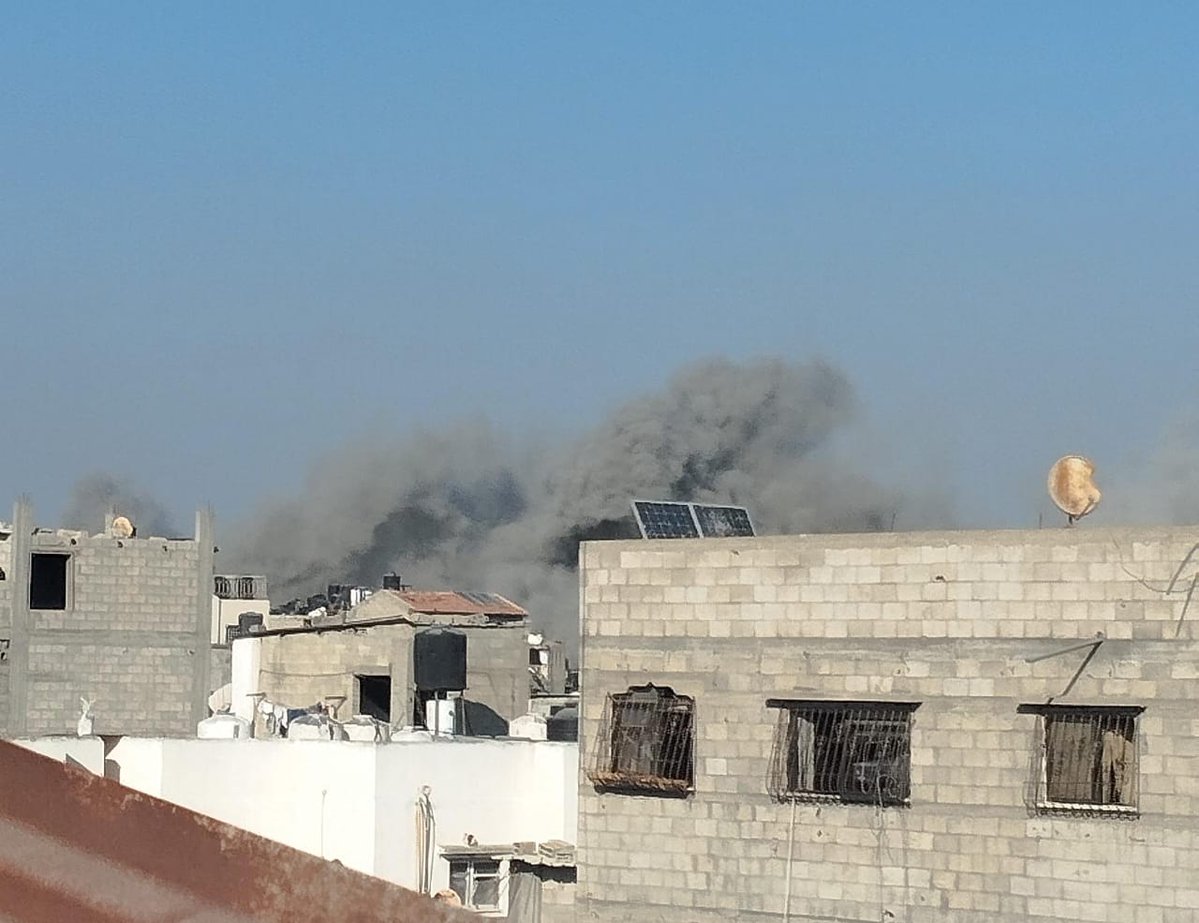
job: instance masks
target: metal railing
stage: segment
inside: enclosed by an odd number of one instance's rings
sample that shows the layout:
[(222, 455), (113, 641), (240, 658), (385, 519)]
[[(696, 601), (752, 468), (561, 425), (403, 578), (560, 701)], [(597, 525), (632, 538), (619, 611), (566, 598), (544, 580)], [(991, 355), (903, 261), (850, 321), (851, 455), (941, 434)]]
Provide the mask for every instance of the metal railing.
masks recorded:
[(1136, 816), (1139, 810), (1139, 763), (1137, 721), (1140, 707), (1023, 706), (1020, 711), (1036, 713), (1037, 717), (1033, 755), (1030, 765), (1027, 804), (1033, 814), (1081, 814), (1123, 816)]
[(214, 595), (222, 599), (235, 599), (244, 600), (269, 598), (267, 591), (267, 581), (265, 576), (255, 575), (215, 575), (214, 580)]
[(694, 783), (694, 698), (676, 695), (671, 688), (648, 685), (608, 696), (596, 741), (594, 763), (587, 776), (597, 788), (682, 795), (692, 790)]
[(779, 710), (767, 780), (768, 793), (777, 801), (834, 801), (895, 806), (907, 804), (910, 796), (911, 732), (912, 714), (917, 705), (908, 703), (828, 702), (772, 700), (766, 704)]

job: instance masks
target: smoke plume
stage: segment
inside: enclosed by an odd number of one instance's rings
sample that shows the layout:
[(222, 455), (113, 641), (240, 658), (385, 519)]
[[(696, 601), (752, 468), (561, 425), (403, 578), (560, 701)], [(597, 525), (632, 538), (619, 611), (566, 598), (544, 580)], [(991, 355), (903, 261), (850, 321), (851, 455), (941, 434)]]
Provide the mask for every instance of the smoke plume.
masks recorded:
[(154, 498), (134, 488), (127, 482), (107, 473), (94, 473), (80, 479), (74, 486), (63, 517), (64, 525), (93, 532), (103, 531), (107, 514), (111, 512), (128, 517), (135, 525), (141, 535), (173, 536), (178, 534), (174, 521), (169, 511)]
[[(748, 506), (760, 533), (876, 530), (890, 528), (903, 498), (836, 454), (835, 438), (854, 418), (855, 401), (851, 385), (839, 371), (823, 363), (709, 360), (683, 368), (663, 391), (626, 404), (577, 441), (555, 447), (512, 444), (484, 424), (462, 425), (348, 446), (315, 466), (301, 495), (266, 505), (236, 531), (222, 567), (267, 574), (275, 601), (316, 592), (329, 582), (376, 584), (383, 573), (396, 569), (413, 585), (499, 591), (529, 608), (536, 623), (571, 644), (577, 639), (577, 547), (580, 540), (636, 536), (628, 505), (632, 498), (715, 501)], [(926, 525), (905, 509), (903, 527)]]
[(1115, 472), (1112, 481), (1112, 489), (1106, 492), (1105, 501), (1112, 499), (1106, 511), (1110, 521), (1144, 524), (1162, 523), (1183, 524), (1199, 522), (1199, 414), (1172, 419), (1149, 456), (1131, 467)]

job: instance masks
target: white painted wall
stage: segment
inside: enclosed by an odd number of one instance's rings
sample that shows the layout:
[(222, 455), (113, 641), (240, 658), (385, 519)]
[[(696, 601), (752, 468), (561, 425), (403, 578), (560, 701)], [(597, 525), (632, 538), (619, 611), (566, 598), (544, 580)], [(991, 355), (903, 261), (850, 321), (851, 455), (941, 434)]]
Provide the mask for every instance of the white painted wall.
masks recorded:
[(211, 644), (225, 644), (225, 630), (229, 625), (237, 625), (241, 613), (254, 613), (262, 615), (265, 620), (270, 614), (270, 600), (230, 599), (220, 598), (214, 595), (212, 599), (212, 617)]
[[(560, 839), (575, 843), (577, 832), (577, 745), (571, 743), (458, 738), (447, 741), (397, 743), (377, 746), (375, 875), (413, 888), (416, 884), (415, 799), (424, 784), (430, 787), (436, 822), (435, 839), (438, 845), (463, 845), (469, 833), (482, 845)], [(433, 890), (448, 887), (448, 864), (440, 858), (434, 868)]]
[[(576, 842), (578, 749), (574, 743), (466, 738), (401, 741), (379, 744), (338, 741), (154, 739), (122, 738), (108, 755), (119, 767), (121, 783), (324, 858), (340, 860), (345, 866), (413, 888), (417, 885), (415, 801), (422, 785), (430, 786), (437, 826), (435, 836), (438, 845), (462, 845), (469, 834), (485, 845), (554, 839)], [(434, 867), (433, 890), (448, 886), (448, 863), (439, 858)]]
[(86, 737), (50, 736), (41, 738), (11, 740), (13, 744), (65, 763), (67, 756), (97, 775), (104, 776), (104, 741), (98, 737)]
[(250, 694), (259, 692), (259, 683), (262, 642), (260, 638), (240, 638), (233, 641), (231, 656), (231, 712), (238, 717), (253, 722), (256, 702), (250, 698)]

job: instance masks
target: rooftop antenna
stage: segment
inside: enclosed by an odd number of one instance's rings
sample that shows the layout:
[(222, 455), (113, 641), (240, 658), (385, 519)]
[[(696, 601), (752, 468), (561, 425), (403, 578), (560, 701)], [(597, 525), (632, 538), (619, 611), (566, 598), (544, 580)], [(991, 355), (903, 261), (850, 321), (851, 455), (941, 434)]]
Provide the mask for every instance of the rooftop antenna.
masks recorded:
[(1072, 526), (1074, 522), (1093, 511), (1103, 496), (1093, 480), (1095, 466), (1089, 459), (1078, 455), (1069, 455), (1061, 458), (1050, 469), (1048, 477), (1048, 493), (1053, 502), (1067, 517), (1067, 525)]

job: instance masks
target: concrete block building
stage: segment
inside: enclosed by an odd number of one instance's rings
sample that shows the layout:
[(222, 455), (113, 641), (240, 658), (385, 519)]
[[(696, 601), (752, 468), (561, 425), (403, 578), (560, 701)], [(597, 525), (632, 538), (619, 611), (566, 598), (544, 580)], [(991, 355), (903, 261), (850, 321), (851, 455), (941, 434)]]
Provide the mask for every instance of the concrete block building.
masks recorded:
[(233, 641), (232, 687), (233, 711), (251, 718), (246, 694), (261, 693), (268, 702), (299, 708), (333, 701), (341, 717), (364, 714), (392, 725), (424, 724), (425, 709), (414, 673), (417, 635), (430, 630), (449, 630), (464, 640), (465, 666), (458, 725), (459, 732), (489, 736), (506, 735), (509, 721), (527, 711), (529, 696), (528, 614), (524, 609), (497, 594), (387, 589), (378, 591), (348, 612), (294, 627), (270, 628)]
[(587, 543), (581, 548), (582, 690), (578, 919), (645, 923), (784, 920), (859, 921), (1093, 920), (1117, 923), (1177, 923), (1194, 920), (1199, 901), (1199, 612), (1191, 606), (1199, 577), (1199, 529), (1072, 529), (1030, 531), (808, 536)]
[(207, 716), (214, 551), (211, 515), (198, 512), (194, 538), (133, 537), (111, 531), (100, 534), (34, 528), (32, 506), (23, 500), (15, 505), (13, 523), (0, 536), (0, 730), (6, 737), (75, 733), (83, 699), (93, 702), (93, 729), (96, 734), (194, 735), (197, 722)]

